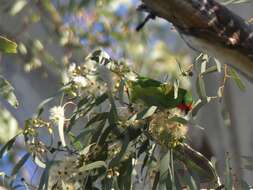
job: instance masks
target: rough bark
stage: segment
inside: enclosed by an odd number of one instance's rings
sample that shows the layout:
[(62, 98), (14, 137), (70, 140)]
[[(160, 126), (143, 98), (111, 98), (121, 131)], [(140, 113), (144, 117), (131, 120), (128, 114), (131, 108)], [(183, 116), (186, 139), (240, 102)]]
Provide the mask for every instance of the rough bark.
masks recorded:
[(141, 7), (142, 10), (149, 12), (156, 16), (163, 18), (172, 23), (188, 44), (198, 50), (216, 57), (224, 63), (231, 65), (253, 81), (253, 26), (245, 21), (239, 16), (234, 13), (224, 6), (213, 0), (142, 0), (143, 4)]

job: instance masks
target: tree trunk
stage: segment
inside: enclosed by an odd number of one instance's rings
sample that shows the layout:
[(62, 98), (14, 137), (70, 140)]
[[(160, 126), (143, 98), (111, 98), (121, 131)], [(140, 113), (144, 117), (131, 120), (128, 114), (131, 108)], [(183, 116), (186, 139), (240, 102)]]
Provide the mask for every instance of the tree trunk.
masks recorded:
[(213, 0), (142, 0), (143, 4), (141, 5), (141, 9), (161, 18), (165, 19), (173, 24), (181, 35), (188, 45), (196, 50), (203, 52), (216, 57), (224, 63), (229, 64), (241, 72), (253, 82), (253, 26), (234, 13), (224, 6)]

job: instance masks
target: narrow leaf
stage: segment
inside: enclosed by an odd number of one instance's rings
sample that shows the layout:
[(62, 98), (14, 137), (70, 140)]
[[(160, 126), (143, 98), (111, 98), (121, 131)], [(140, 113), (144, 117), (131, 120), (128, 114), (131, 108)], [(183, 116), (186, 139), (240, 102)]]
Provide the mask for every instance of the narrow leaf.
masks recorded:
[(42, 168), (46, 168), (46, 164), (40, 160), (37, 156), (34, 156), (34, 161), (36, 165)]
[(80, 168), (79, 169), (80, 172), (89, 171), (95, 169), (101, 168), (102, 167), (107, 168), (107, 166), (105, 162), (103, 161), (95, 161), (95, 162), (85, 165)]
[(137, 119), (145, 119), (153, 115), (157, 109), (157, 107), (155, 106), (151, 106), (150, 108), (146, 109), (137, 115)]
[(226, 160), (226, 170), (225, 181), (225, 185), (227, 190), (232, 190), (233, 188), (233, 178), (231, 168), (230, 160), (227, 155)]
[(200, 99), (197, 101), (196, 102), (193, 106), (192, 111), (191, 109), (190, 114), (193, 116), (191, 117), (195, 117), (199, 111), (206, 103), (206, 101), (203, 101)]
[(14, 42), (2, 36), (0, 36), (0, 51), (6, 53), (16, 53), (17, 51), (17, 44)]
[(15, 141), (17, 136), (14, 137), (7, 142), (0, 150), (0, 160), (5, 152), (6, 151), (10, 150), (13, 145)]
[(207, 98), (205, 86), (205, 83), (203, 77), (200, 75), (197, 79), (197, 91), (199, 98), (203, 100)]
[(95, 123), (103, 120), (107, 118), (109, 113), (107, 112), (104, 112), (96, 114), (93, 118), (92, 118), (88, 121), (84, 128), (86, 128)]
[(217, 71), (220, 72), (221, 72), (221, 65), (220, 61), (215, 58), (214, 57), (214, 61), (217, 67)]
[(177, 122), (185, 125), (186, 124), (189, 122), (184, 118), (175, 116), (171, 118), (169, 118), (169, 122)]
[(27, 1), (25, 0), (16, 0), (16, 1), (10, 11), (10, 13), (13, 17), (14, 16), (20, 12), (25, 6), (27, 3)]
[(185, 177), (184, 175), (184, 179), (190, 190), (197, 190), (200, 188), (198, 188), (193, 176), (190, 174), (191, 173), (187, 171)]
[(48, 183), (49, 175), (50, 167), (52, 166), (53, 162), (47, 162), (46, 165), (46, 167), (43, 172), (41, 176), (39, 185), (38, 190), (44, 190), (48, 189)]
[(30, 153), (26, 153), (19, 161), (15, 166), (12, 171), (11, 174), (11, 176), (13, 176), (17, 174), (21, 168), (26, 162), (29, 158), (30, 157)]
[(212, 66), (206, 69), (202, 74), (203, 75), (209, 74), (214, 72), (218, 71), (216, 64), (215, 66)]
[(229, 73), (236, 84), (241, 91), (245, 91), (246, 89), (245, 85), (244, 84), (240, 78), (240, 77), (236, 71), (235, 69), (231, 68), (229, 69)]
[(156, 190), (158, 185), (160, 176), (159, 172), (157, 172), (155, 176), (152, 188), (152, 190)]
[(14, 89), (10, 83), (2, 76), (0, 74), (0, 95), (9, 103), (16, 108), (17, 108), (19, 104), (17, 99), (14, 93)]

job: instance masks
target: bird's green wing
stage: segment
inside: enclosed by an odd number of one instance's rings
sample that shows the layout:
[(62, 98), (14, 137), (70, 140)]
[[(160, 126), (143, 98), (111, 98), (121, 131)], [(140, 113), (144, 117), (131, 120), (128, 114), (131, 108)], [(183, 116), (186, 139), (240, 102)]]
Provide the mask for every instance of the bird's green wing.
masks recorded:
[(185, 89), (179, 88), (177, 97), (175, 98), (174, 88), (173, 85), (165, 83), (160, 83), (162, 82), (152, 79), (151, 79), (144, 77), (138, 77), (136, 81), (131, 81), (129, 84), (130, 94), (130, 98), (132, 102), (141, 102), (148, 106), (156, 106), (162, 108), (169, 108), (167, 109), (173, 108), (180, 104), (184, 103), (185, 94), (186, 96), (187, 92)]

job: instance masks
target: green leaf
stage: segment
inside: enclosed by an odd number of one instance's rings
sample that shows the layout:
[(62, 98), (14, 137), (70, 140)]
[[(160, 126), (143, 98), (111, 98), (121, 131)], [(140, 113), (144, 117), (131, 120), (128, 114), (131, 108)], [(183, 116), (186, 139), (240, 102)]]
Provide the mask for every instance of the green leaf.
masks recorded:
[(81, 109), (86, 106), (86, 105), (89, 101), (89, 98), (85, 97), (83, 98), (78, 102), (77, 107), (78, 110)]
[(94, 104), (98, 106), (99, 105), (103, 103), (104, 101), (108, 99), (108, 95), (109, 94), (105, 93), (103, 94), (97, 98), (96, 99)]
[(117, 166), (125, 154), (129, 145), (130, 139), (129, 140), (129, 135), (127, 132), (124, 136), (124, 138), (122, 140), (122, 144), (120, 152), (118, 153), (116, 157), (113, 158), (109, 165), (111, 167)]
[(124, 102), (124, 98), (125, 90), (124, 91), (125, 87), (125, 82), (126, 81), (122, 80), (121, 79), (119, 88), (118, 93), (120, 105), (121, 103), (123, 106)]
[(17, 99), (14, 93), (14, 89), (10, 83), (2, 76), (0, 74), (0, 95), (9, 103), (16, 108), (17, 108), (19, 104)]
[(231, 68), (229, 70), (229, 74), (232, 78), (236, 84), (238, 88), (242, 91), (245, 91), (246, 89), (245, 85), (244, 84), (240, 78), (240, 77), (235, 69)]
[(92, 133), (96, 132), (96, 128), (87, 128), (83, 130), (79, 133), (74, 142), (75, 143), (78, 141), (80, 141), (84, 139), (85, 137), (91, 133)]
[(4, 189), (13, 190), (15, 189), (13, 187), (12, 189), (12, 185), (14, 181), (14, 180), (13, 178), (7, 175), (3, 172), (0, 172), (0, 187), (4, 187)]
[(171, 118), (169, 118), (169, 122), (177, 122), (185, 125), (185, 124), (189, 123), (187, 122), (189, 121), (184, 118), (175, 116)]
[(92, 118), (88, 121), (84, 128), (86, 128), (97, 122), (101, 121), (107, 118), (109, 113), (107, 112), (104, 112), (96, 114), (93, 118)]
[(163, 157), (160, 163), (159, 171), (160, 171), (159, 189), (163, 189), (168, 186), (169, 186), (170, 189), (174, 189), (175, 187), (174, 169), (173, 165), (174, 163), (173, 158), (172, 154), (173, 156), (172, 150), (168, 150), (168, 151)]
[(216, 65), (214, 66), (212, 66), (206, 69), (202, 74), (203, 75), (209, 74), (214, 72), (218, 71), (218, 69)]
[(219, 185), (221, 185), (219, 176), (218, 175), (215, 168), (211, 162), (205, 157), (200, 153), (193, 149), (188, 145), (184, 143), (182, 143), (181, 146), (179, 146), (175, 152), (175, 154), (178, 160), (181, 160), (189, 170), (190, 172), (190, 170), (198, 173), (198, 176), (206, 177), (209, 180), (213, 181)]
[(16, 53), (17, 51), (17, 44), (14, 42), (2, 36), (0, 36), (0, 51), (4, 52), (5, 53)]
[(154, 181), (152, 186), (152, 190), (156, 190), (159, 183), (159, 181), (160, 175), (158, 171), (155, 176)]
[(15, 142), (17, 136), (14, 137), (7, 142), (0, 150), (0, 160), (3, 156), (3, 155), (5, 152), (6, 151), (10, 150), (13, 145)]
[(247, 3), (253, 0), (226, 0), (221, 3), (225, 5), (232, 4), (238, 4)]
[(197, 72), (197, 73), (201, 73), (201, 74), (205, 72), (206, 70), (207, 64), (209, 63), (209, 59), (210, 59), (208, 55), (203, 53), (200, 53), (196, 59), (195, 57), (195, 68)]
[(186, 183), (189, 188), (189, 190), (198, 190), (199, 189), (195, 181), (193, 176), (186, 170), (187, 171), (185, 175), (184, 174), (184, 179)]
[(68, 138), (70, 142), (71, 146), (74, 146), (72, 147), (76, 150), (81, 150), (83, 147), (82, 143), (79, 141), (74, 133), (70, 131), (70, 132), (67, 133)]
[(179, 89), (180, 81), (176, 79), (176, 81), (175, 79), (173, 83), (174, 91), (174, 99), (177, 99), (178, 97)]
[(103, 161), (95, 161), (95, 162), (85, 165), (78, 169), (80, 172), (89, 171), (95, 169), (101, 168), (102, 167), (107, 168), (107, 166), (105, 162)]
[(46, 167), (43, 171), (43, 172), (39, 181), (39, 185), (38, 190), (44, 190), (48, 189), (48, 185), (49, 175), (50, 168), (53, 164), (53, 161), (48, 162), (46, 163)]
[[(92, 135), (91, 142), (96, 142), (101, 143), (101, 145), (103, 145), (108, 135), (114, 126), (110, 126), (105, 129), (105, 130), (104, 132), (105, 125), (107, 121), (108, 120), (103, 120), (96, 126), (95, 126), (94, 130), (95, 128), (95, 130)], [(99, 142), (98, 141), (99, 139)]]
[(193, 106), (192, 110), (190, 112), (193, 118), (194, 117), (195, 117), (199, 111), (206, 103), (206, 102), (201, 100), (200, 98), (198, 101), (197, 100)]
[(220, 61), (215, 58), (214, 57), (214, 61), (216, 65), (218, 73), (219, 71), (220, 73), (222, 69)]
[(202, 75), (206, 70), (208, 61), (207, 57), (208, 59), (208, 57), (205, 53), (202, 58), (201, 66), (200, 67)]
[(12, 171), (11, 174), (11, 176), (13, 176), (17, 174), (21, 168), (26, 162), (29, 158), (30, 157), (30, 153), (26, 153), (19, 161), (15, 166)]
[(226, 190), (232, 190), (233, 188), (233, 176), (231, 168), (230, 159), (227, 155), (226, 160), (226, 167), (225, 180), (225, 184)]
[(156, 106), (152, 106), (139, 113), (138, 114), (136, 119), (145, 119), (153, 115), (157, 109), (157, 107)]
[(112, 181), (113, 179), (113, 186), (112, 184), (113, 188), (112, 189), (116, 190), (120, 190), (119, 187), (118, 181), (116, 176), (113, 176)]
[(133, 176), (135, 176), (135, 171), (132, 170), (134, 169), (133, 166), (132, 157), (130, 156), (129, 158), (121, 162), (119, 169), (119, 171), (117, 171), (121, 174), (118, 176), (118, 180), (119, 188), (120, 190), (124, 189), (126, 190), (131, 189), (132, 184)]
[(96, 143), (91, 143), (93, 144), (90, 144), (84, 148), (82, 148), (84, 149), (80, 151), (79, 154), (83, 154), (84, 155), (88, 154), (88, 153), (92, 146), (96, 145)]
[(225, 104), (222, 106), (221, 114), (224, 122), (224, 126), (227, 127), (231, 127), (231, 122), (232, 124), (231, 117), (230, 113)]
[(144, 169), (147, 165), (148, 162), (150, 158), (149, 154), (146, 154), (143, 160), (141, 168), (141, 174), (143, 174)]
[(13, 17), (14, 16), (20, 12), (25, 6), (28, 2), (25, 0), (16, 0), (16, 1), (13, 5), (10, 11), (10, 13)]
[(18, 134), (21, 130), (16, 119), (14, 117), (8, 110), (0, 105), (0, 144), (4, 144), (10, 140), (12, 138)]
[(196, 83), (197, 88), (197, 92), (199, 97), (201, 100), (205, 100), (207, 97), (205, 86), (205, 83), (202, 75), (200, 75), (199, 77), (198, 75), (197, 81), (197, 85)]
[(46, 168), (46, 164), (39, 159), (41, 158), (37, 158), (39, 157), (35, 155), (34, 154), (33, 159), (36, 165), (42, 168)]
[(148, 150), (148, 148), (150, 144), (149, 139), (146, 139), (141, 145), (138, 151), (137, 157), (138, 157), (143, 153)]

